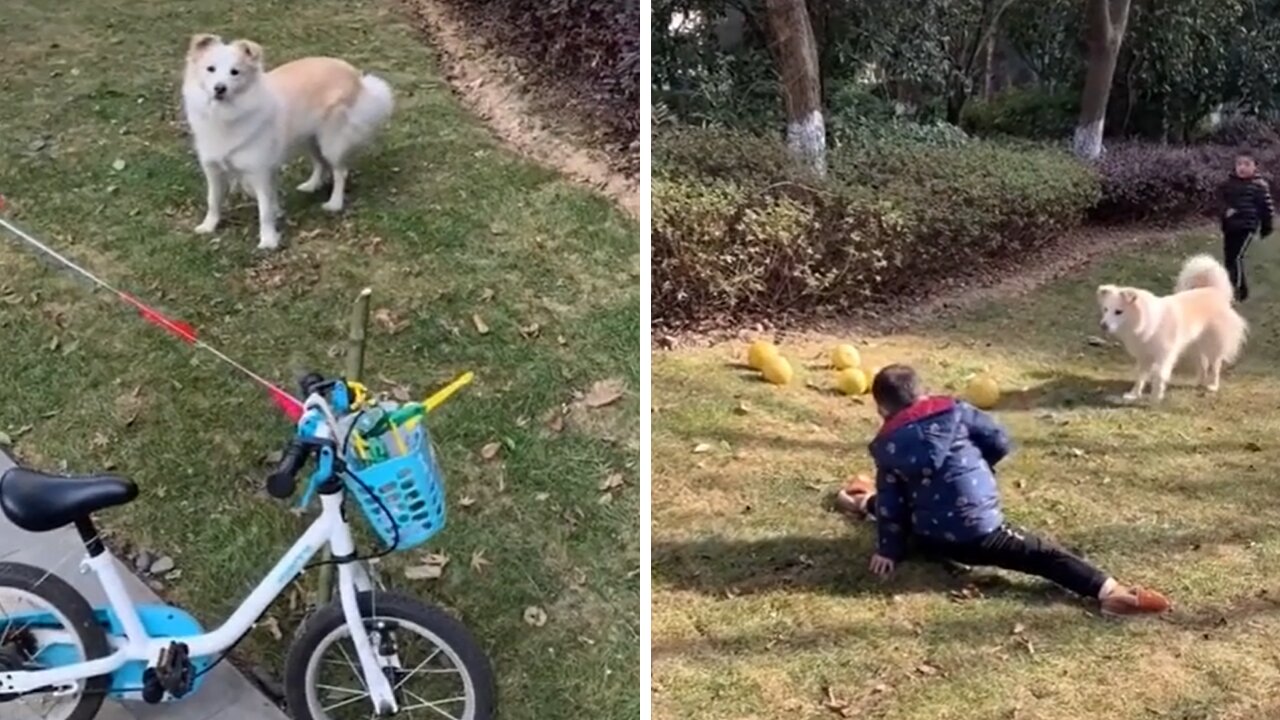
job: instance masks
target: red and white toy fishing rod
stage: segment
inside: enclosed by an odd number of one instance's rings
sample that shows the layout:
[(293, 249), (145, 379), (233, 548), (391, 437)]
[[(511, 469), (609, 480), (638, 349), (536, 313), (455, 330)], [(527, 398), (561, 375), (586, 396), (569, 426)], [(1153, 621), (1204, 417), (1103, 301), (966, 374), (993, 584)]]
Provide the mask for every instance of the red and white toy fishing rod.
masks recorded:
[(267, 391), (272, 401), (291, 421), (296, 423), (302, 415), (304, 405), (299, 399), (197, 337), (195, 328), (189, 323), (171, 318), (132, 295), (117, 288), (36, 238), (4, 217), (6, 202), (4, 196), (0, 194), (0, 225), (24, 245), (92, 283), (131, 307), (146, 321), (164, 330), (186, 343), (207, 352), (247, 376)]

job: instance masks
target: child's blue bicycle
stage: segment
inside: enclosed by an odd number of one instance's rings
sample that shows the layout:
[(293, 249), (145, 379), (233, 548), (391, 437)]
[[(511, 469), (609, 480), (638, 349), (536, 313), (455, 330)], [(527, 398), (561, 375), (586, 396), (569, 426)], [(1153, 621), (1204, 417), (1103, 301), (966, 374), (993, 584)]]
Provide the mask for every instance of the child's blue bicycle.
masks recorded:
[(443, 485), (426, 424), (428, 413), (471, 378), (468, 374), (425, 401), (402, 406), (367, 402), (360, 384), (311, 376), (303, 382), (304, 413), (276, 471), (267, 480), (269, 494), (283, 500), (295, 494), (297, 475), (310, 458), (316, 461), (302, 503), (318, 494), (322, 513), (221, 627), (206, 633), (188, 613), (168, 605), (136, 606), (128, 595), (112, 555), (99, 538), (91, 514), (135, 500), (139, 489), (129, 480), (112, 476), (60, 477), (15, 467), (0, 478), (0, 508), (15, 525), (35, 533), (75, 525), (88, 551), (81, 569), (95, 574), (109, 599), (106, 607), (93, 608), (70, 585), (51, 573), (28, 565), (0, 562), (0, 716), (8, 720), (92, 720), (106, 697), (155, 703), (178, 701), (199, 690), (203, 676), (245, 636), (270, 605), (327, 544), (337, 569), (337, 600), (317, 609), (299, 628), (285, 661), (283, 681), (289, 714), (297, 720), (332, 720), (385, 717), (489, 720), (494, 714), (495, 692), (490, 661), (465, 626), (441, 610), (410, 596), (378, 590), (364, 558), (359, 558), (343, 508), (345, 498), (354, 498), (389, 552), (419, 546), (443, 527), (445, 516)]

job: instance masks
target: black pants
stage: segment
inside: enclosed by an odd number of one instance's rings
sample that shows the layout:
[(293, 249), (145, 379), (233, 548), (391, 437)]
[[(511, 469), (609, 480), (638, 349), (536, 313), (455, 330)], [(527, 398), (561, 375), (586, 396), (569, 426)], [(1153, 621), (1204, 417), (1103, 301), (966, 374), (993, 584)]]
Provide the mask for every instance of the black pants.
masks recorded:
[(1245, 273), (1244, 256), (1253, 236), (1253, 230), (1244, 230), (1230, 229), (1224, 231), (1224, 263), (1235, 291), (1235, 297), (1237, 301), (1242, 302), (1246, 300), (1249, 293)]
[[(925, 555), (938, 557), (965, 565), (997, 567), (1038, 576), (1051, 581), (1083, 597), (1096, 598), (1109, 576), (1088, 562), (1049, 540), (1007, 525), (970, 542), (952, 543), (916, 536), (912, 538), (914, 546)], [(868, 504), (868, 510), (874, 518), (874, 496)]]

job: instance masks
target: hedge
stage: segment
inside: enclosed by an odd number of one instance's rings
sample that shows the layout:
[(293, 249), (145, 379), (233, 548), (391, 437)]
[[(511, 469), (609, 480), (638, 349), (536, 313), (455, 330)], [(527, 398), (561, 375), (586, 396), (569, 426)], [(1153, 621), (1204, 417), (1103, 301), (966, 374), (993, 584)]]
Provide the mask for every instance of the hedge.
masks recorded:
[(653, 309), (658, 323), (675, 323), (712, 316), (851, 307), (888, 293), (912, 292), (963, 265), (1037, 247), (1079, 224), (1100, 194), (1093, 172), (1057, 149), (1015, 150), (982, 141), (951, 147), (927, 147), (893, 144), (833, 152), (827, 181), (813, 181), (791, 164), (779, 142), (735, 133), (686, 130), (656, 138), (652, 189)]
[(638, 0), (546, 0), (538, 3), (521, 0), (445, 0), (460, 11), (486, 43), (523, 61), (522, 71), (575, 98), (592, 115), (601, 121), (610, 140), (624, 152), (638, 156), (640, 89), (640, 5)]
[(1107, 145), (1104, 156), (1097, 166), (1102, 185), (1101, 199), (1089, 213), (1090, 221), (1104, 223), (1139, 222), (1177, 222), (1196, 216), (1212, 216), (1218, 212), (1216, 190), (1233, 170), (1235, 156), (1244, 149), (1250, 151), (1259, 163), (1261, 176), (1270, 178), (1273, 171), (1280, 168), (1280, 145), (1255, 144), (1174, 146), (1143, 142), (1115, 142)]

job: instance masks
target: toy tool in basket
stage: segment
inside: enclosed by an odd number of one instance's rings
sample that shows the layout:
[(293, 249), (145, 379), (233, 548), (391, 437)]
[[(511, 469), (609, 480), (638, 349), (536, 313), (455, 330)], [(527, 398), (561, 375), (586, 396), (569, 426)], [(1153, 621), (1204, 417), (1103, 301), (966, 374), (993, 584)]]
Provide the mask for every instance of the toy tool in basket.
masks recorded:
[[(337, 451), (341, 461), (338, 472), (347, 487), (349, 497), (353, 498), (385, 546), (391, 550), (404, 551), (423, 544), (443, 528), (446, 520), (446, 505), (443, 475), (436, 457), (429, 428), (429, 414), (459, 389), (473, 380), (473, 374), (468, 372), (423, 401), (400, 404), (389, 401), (369, 401), (362, 385), (350, 382), (336, 382), (327, 408), (317, 404), (314, 413), (309, 411), (299, 423), (299, 434), (313, 434), (314, 430), (303, 426), (312, 423), (329, 421), (342, 439)], [(332, 476), (334, 463), (321, 456), (315, 477)], [(326, 413), (331, 409), (342, 416)]]

